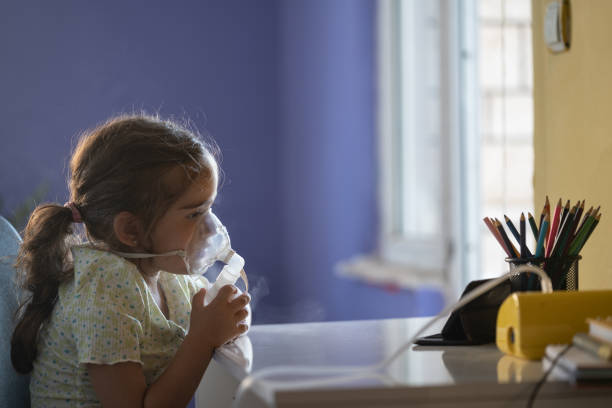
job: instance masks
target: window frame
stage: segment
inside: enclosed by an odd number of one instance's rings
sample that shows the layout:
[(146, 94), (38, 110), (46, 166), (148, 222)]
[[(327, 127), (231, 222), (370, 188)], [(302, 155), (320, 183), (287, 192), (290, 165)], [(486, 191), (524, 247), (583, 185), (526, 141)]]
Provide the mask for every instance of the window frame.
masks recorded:
[(435, 239), (402, 236), (398, 227), (398, 199), (397, 194), (401, 194), (400, 166), (398, 154), (401, 150), (398, 145), (401, 131), (400, 113), (402, 109), (397, 90), (402, 86), (400, 45), (401, 7), (409, 3), (396, 0), (378, 0), (378, 61), (379, 65), (378, 94), (379, 203), (380, 225), (378, 255), (382, 262), (403, 265), (399, 273), (423, 275), (454, 292), (464, 286), (473, 270), (478, 270), (479, 254), (478, 236), (479, 192), (479, 150), (477, 110), (476, 10), (474, 0), (463, 0), (457, 1), (439, 0), (440, 10), (440, 108), (441, 160), (442, 166), (441, 176), (443, 203), (440, 217), (445, 228), (444, 235)]

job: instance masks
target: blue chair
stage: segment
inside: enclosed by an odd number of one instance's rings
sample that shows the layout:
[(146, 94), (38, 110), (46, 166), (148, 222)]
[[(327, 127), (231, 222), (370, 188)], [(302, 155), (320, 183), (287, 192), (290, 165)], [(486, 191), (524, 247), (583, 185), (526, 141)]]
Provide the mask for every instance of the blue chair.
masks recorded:
[(18, 305), (17, 292), (14, 281), (15, 272), (13, 266), (21, 240), (20, 236), (13, 226), (4, 218), (0, 216), (0, 329), (2, 333), (0, 337), (0, 380), (0, 405), (8, 407), (30, 407), (29, 386), (29, 376), (18, 374), (12, 367), (10, 356), (10, 341), (14, 325), (14, 313)]

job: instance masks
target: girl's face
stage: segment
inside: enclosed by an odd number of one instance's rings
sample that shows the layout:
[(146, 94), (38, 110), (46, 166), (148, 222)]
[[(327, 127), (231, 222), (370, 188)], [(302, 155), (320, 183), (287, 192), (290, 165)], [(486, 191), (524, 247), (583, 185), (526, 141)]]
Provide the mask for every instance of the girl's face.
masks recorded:
[[(162, 253), (175, 250), (186, 250), (194, 237), (202, 217), (211, 208), (217, 193), (217, 176), (215, 172), (212, 178), (207, 175), (200, 175), (159, 220), (151, 235), (151, 253)], [(178, 256), (165, 256), (151, 259), (151, 266), (154, 271), (161, 270), (175, 273), (185, 271), (184, 261)]]

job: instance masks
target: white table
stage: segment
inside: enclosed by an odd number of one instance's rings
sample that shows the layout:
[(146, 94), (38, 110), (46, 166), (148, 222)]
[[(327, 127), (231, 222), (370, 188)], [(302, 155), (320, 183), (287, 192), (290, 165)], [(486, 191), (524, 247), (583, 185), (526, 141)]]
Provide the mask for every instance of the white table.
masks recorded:
[[(244, 400), (240, 407), (267, 406), (265, 395), (274, 395), (276, 407), (395, 407), (412, 405), (423, 407), (524, 407), (532, 389), (542, 374), (541, 363), (528, 361), (504, 355), (493, 344), (484, 346), (424, 347), (414, 346), (386, 369), (384, 378), (374, 378), (314, 389), (279, 389), (272, 387), (259, 387)], [(374, 364), (389, 356), (426, 322), (427, 318), (268, 325), (253, 326), (248, 336), (252, 345), (252, 372), (271, 366), (319, 366), (326, 365), (361, 366)], [(196, 407), (229, 407), (238, 385), (247, 374), (246, 370), (216, 354), (196, 393)], [(539, 390), (535, 407), (573, 407), (580, 401), (590, 407), (612, 407), (612, 384), (581, 386), (573, 386), (566, 382), (549, 381)], [(441, 321), (434, 331), (440, 331)]]

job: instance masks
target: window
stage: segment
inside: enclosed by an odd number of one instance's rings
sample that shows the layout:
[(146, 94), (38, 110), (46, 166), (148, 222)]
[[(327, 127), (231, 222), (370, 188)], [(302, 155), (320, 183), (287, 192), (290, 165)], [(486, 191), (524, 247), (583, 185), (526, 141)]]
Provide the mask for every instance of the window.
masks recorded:
[[(494, 216), (500, 218), (505, 214), (517, 222), (522, 211), (533, 211), (533, 126), (531, 12), (531, 2), (527, 0), (479, 0), (478, 5), (478, 31), (479, 53), (478, 63), (479, 79), (478, 83), (480, 106), (479, 114), (481, 171), (480, 180), (482, 186), (481, 203), (483, 216)], [(471, 278), (497, 276), (508, 269), (501, 249), (488, 230), (481, 224), (480, 239), (481, 253), (480, 257), (481, 269), (478, 275), (472, 274)]]
[(472, 2), (402, 0), (384, 0), (379, 2), (379, 44), (380, 94), (379, 103), (381, 184), (381, 221), (380, 254), (382, 259), (405, 266), (404, 273), (426, 274), (441, 282), (450, 282), (453, 287), (461, 286), (466, 279), (466, 271), (477, 263), (478, 228), (472, 223), (478, 214), (478, 167), (475, 125), (475, 37), (471, 30), (476, 26), (464, 16), (473, 16)]
[(532, 184), (533, 165), (532, 130), (530, 0), (378, 0), (379, 49), (379, 110), (380, 204), (381, 224), (378, 265), (387, 265), (376, 270), (373, 258), (360, 261), (367, 264), (352, 270), (378, 275), (381, 280), (407, 285), (427, 282), (444, 282), (456, 294), (472, 279), (498, 275), (506, 270), (504, 256), (482, 222), (483, 216), (514, 217), (532, 206)]

